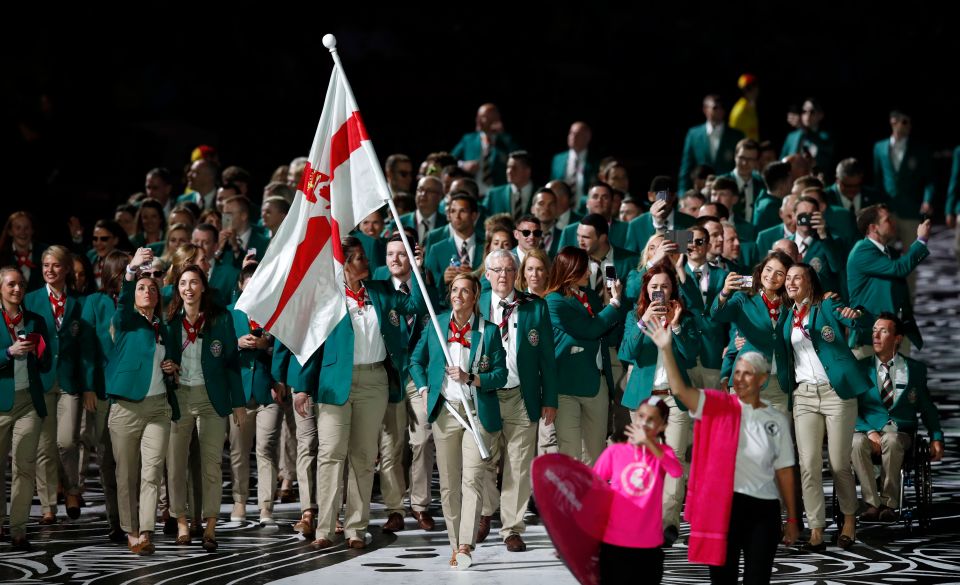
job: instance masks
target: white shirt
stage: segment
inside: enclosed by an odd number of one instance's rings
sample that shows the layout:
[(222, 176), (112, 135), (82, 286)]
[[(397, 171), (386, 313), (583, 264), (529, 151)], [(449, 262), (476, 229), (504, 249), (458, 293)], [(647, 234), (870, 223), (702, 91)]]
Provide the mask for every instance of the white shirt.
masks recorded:
[[(202, 368), (202, 347), (203, 341), (198, 334), (197, 340), (188, 344), (183, 350), (181, 357), (180, 384), (187, 386), (200, 386), (205, 384)], [(185, 327), (181, 324), (182, 334), (182, 343), (187, 341), (187, 332)]]
[[(811, 339), (804, 335), (800, 328), (792, 327), (791, 340), (795, 358), (795, 378), (797, 383), (822, 384), (829, 384), (829, 379), (812, 343)], [(809, 311), (802, 321), (805, 328), (809, 325), (810, 316)], [(817, 332), (809, 332), (810, 335), (820, 334)], [(792, 321), (794, 317), (792, 313), (789, 317)]]
[[(506, 326), (509, 332), (506, 348), (506, 359), (508, 370), (508, 376), (504, 388), (513, 388), (520, 385), (518, 370), (517, 355), (518, 317), (519, 307), (514, 307)], [(504, 300), (509, 303), (515, 301), (515, 292), (511, 291), (507, 298), (501, 299), (495, 292), (491, 292), (491, 305), (489, 314), (494, 318), (490, 320), (495, 324), (499, 326), (503, 318), (504, 308), (499, 305), (500, 301)]]
[(415, 213), (416, 230), (417, 229), (419, 241), (421, 244), (425, 242), (426, 237), (429, 232), (436, 227), (436, 222), (437, 214), (435, 211), (430, 217), (424, 217), (418, 209)]
[(717, 155), (721, 138), (724, 128), (724, 124), (722, 123), (715, 126), (708, 121), (706, 124), (706, 130), (708, 135), (711, 157), (711, 159), (715, 160)]
[(525, 258), (527, 253), (518, 245), (514, 250), (517, 256), (519, 263), (518, 261), (518, 266), (522, 264)]
[(354, 332), (354, 350), (353, 365), (375, 364), (385, 360), (387, 356), (375, 308), (371, 304), (367, 304), (361, 309), (355, 300), (347, 297), (346, 301)]
[[(893, 360), (893, 365), (890, 369), (890, 373), (893, 381), (894, 403), (897, 401), (906, 389), (908, 382), (908, 367), (902, 356), (895, 354)], [(884, 370), (880, 367), (881, 361), (875, 356), (874, 365), (877, 372), (877, 388), (881, 390), (880, 395), (882, 403), (882, 387), (887, 375)]]
[(889, 257), (889, 253), (888, 249), (885, 245), (870, 237), (866, 238), (873, 243), (883, 254)]
[[(447, 341), (447, 348), (453, 364), (458, 365), (464, 372), (470, 372), (472, 364), (469, 362), (471, 349), (464, 346), (457, 342), (451, 342)], [(441, 393), (444, 398), (452, 403), (460, 403), (465, 401), (462, 384), (451, 381), (447, 375), (444, 375), (441, 387)], [(467, 336), (471, 337), (476, 325), (476, 318), (471, 321), (471, 329)]]
[(754, 186), (752, 176), (749, 176), (745, 179), (735, 172), (734, 171), (733, 175), (738, 185), (740, 191), (744, 198), (745, 206), (745, 218), (748, 222), (752, 221), (754, 199), (758, 193), (754, 193)]
[(570, 224), (570, 220), (572, 209), (568, 209), (557, 216), (554, 226), (561, 231), (565, 228)]
[[(614, 265), (614, 247), (611, 245), (608, 250), (607, 254), (603, 257), (599, 263), (591, 258), (590, 263), (591, 271), (590, 280), (590, 284), (593, 289), (597, 289), (597, 278), (605, 278), (605, 274), (606, 266)], [(618, 275), (618, 277), (622, 277), (622, 275)]]
[[(14, 381), (15, 391), (21, 391), (28, 390), (30, 385), (27, 361), (27, 355), (12, 358), (14, 366)], [(14, 327), (15, 332), (18, 333), (24, 330), (24, 323), (22, 319), (19, 324)]]
[(899, 172), (904, 158), (908, 140), (906, 137), (898, 141), (892, 135), (889, 141), (889, 143), (891, 162), (896, 172)]
[(472, 235), (466, 240), (462, 239), (456, 232), (451, 229), (451, 234), (455, 244), (455, 251), (458, 257), (465, 240), (467, 243), (467, 249), (471, 263), (471, 264), (476, 261), (476, 240)]
[(795, 237), (795, 241), (798, 247), (799, 255), (800, 253), (801, 258), (804, 257), (811, 244), (812, 244), (814, 239), (812, 235), (808, 235), (807, 237), (801, 238), (798, 236)]
[(242, 233), (237, 236), (239, 244), (241, 251), (245, 251), (248, 247), (249, 240), (253, 229), (249, 227)]
[(691, 271), (693, 271), (695, 277), (697, 269), (702, 272), (700, 280), (698, 284), (704, 303), (706, 303), (706, 296), (709, 289), (710, 277), (710, 267), (708, 263), (704, 262), (703, 264), (697, 267), (689, 264)]
[[(163, 377), (164, 375), (161, 368), (161, 364), (165, 355), (165, 348), (163, 344), (157, 343), (155, 347), (152, 366), (150, 383), (146, 397), (162, 395), (166, 394), (166, 386)], [(181, 374), (181, 383), (184, 383), (183, 379)]]
[(676, 210), (671, 210), (670, 214), (666, 218), (665, 222), (659, 224), (656, 217), (651, 214), (651, 218), (653, 227), (657, 230), (669, 230), (673, 229), (675, 218)]
[(577, 152), (569, 148), (567, 156), (567, 167), (565, 175), (565, 182), (573, 188), (574, 192), (574, 197), (581, 197), (584, 193), (584, 184), (585, 186), (584, 173), (585, 163), (587, 159), (587, 149)]
[[(788, 420), (785, 415), (761, 400), (765, 407), (756, 409), (749, 405), (738, 401), (741, 407), (740, 429), (737, 454), (735, 466), (734, 492), (765, 500), (778, 500), (779, 496), (775, 474), (776, 470), (794, 466), (795, 461)], [(701, 391), (698, 405), (695, 411), (690, 413), (693, 418), (698, 419), (703, 409), (706, 393)]]
[(849, 198), (841, 194), (840, 199), (844, 208), (851, 211), (855, 215), (859, 214), (862, 206), (862, 193), (858, 192), (853, 198)]

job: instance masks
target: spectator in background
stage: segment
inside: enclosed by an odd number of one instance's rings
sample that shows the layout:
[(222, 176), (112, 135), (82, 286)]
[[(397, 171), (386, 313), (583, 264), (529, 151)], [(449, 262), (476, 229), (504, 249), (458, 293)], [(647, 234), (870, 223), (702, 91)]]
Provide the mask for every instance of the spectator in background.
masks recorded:
[(745, 73), (739, 77), (737, 85), (743, 95), (734, 105), (730, 113), (729, 126), (740, 131), (749, 139), (755, 141), (759, 140), (759, 120), (757, 112), (757, 101), (760, 89), (757, 77), (749, 73)]
[[(508, 153), (519, 149), (510, 134), (505, 133), (499, 110), (495, 104), (485, 103), (477, 110), (475, 131), (465, 134), (450, 153), (460, 164), (462, 168), (473, 175), (479, 184), (481, 194), (486, 194), (489, 189), (506, 182), (506, 166)], [(442, 165), (436, 169), (438, 175)]]
[(843, 160), (837, 165), (836, 174), (836, 182), (823, 192), (829, 205), (840, 206), (849, 211), (856, 217), (862, 209), (880, 203), (889, 203), (889, 198), (883, 192), (864, 185), (864, 168), (856, 158), (848, 158)]
[(202, 209), (212, 208), (215, 202), (218, 174), (217, 164), (207, 159), (198, 159), (191, 164), (187, 175), (187, 193), (177, 198), (176, 204), (188, 202), (194, 203)]
[(748, 222), (753, 222), (755, 205), (762, 192), (764, 186), (763, 179), (758, 172), (759, 166), (759, 145), (755, 140), (743, 139), (736, 145), (735, 166), (734, 170), (722, 177), (731, 178), (736, 181), (739, 193), (739, 203), (734, 210), (735, 214), (743, 218)]
[(781, 153), (781, 157), (785, 158), (793, 154), (806, 153), (812, 158), (820, 172), (826, 173), (833, 169), (834, 161), (834, 145), (833, 140), (829, 133), (820, 128), (825, 115), (823, 108), (819, 100), (811, 97), (804, 100), (801, 112), (801, 125), (786, 137)]
[(547, 183), (546, 188), (550, 189), (556, 196), (556, 218), (555, 227), (561, 231), (570, 225), (579, 221), (583, 214), (576, 211), (573, 207), (577, 207), (577, 201), (573, 198), (569, 187), (564, 181), (558, 180), (554, 180)]
[(165, 217), (169, 216), (169, 214), (174, 204), (174, 200), (172, 196), (173, 186), (174, 181), (172, 173), (166, 168), (159, 167), (150, 170), (146, 175), (144, 191), (147, 197), (151, 198), (157, 201), (162, 205)]
[(682, 193), (692, 186), (691, 173), (697, 165), (709, 165), (718, 173), (727, 173), (733, 169), (736, 144), (745, 136), (740, 130), (727, 127), (725, 123), (726, 113), (718, 95), (710, 94), (703, 99), (703, 112), (706, 120), (704, 124), (690, 128), (687, 133), (682, 154), (679, 175), (679, 189)]
[(755, 205), (752, 223), (758, 232), (774, 226), (782, 220), (779, 213), (783, 199), (790, 192), (792, 184), (790, 180), (790, 164), (782, 162), (774, 162), (764, 168), (763, 175), (765, 189), (761, 191)]
[(261, 220), (264, 227), (268, 230), (270, 238), (274, 236), (290, 210), (290, 204), (288, 200), (280, 196), (271, 196), (265, 198), (261, 207)]
[(393, 195), (395, 196), (400, 193), (411, 193), (411, 188), (413, 181), (413, 165), (410, 157), (404, 154), (396, 153), (387, 157), (385, 164), (385, 177)]
[(577, 121), (572, 124), (568, 132), (567, 139), (568, 150), (555, 155), (552, 160), (550, 180), (563, 180), (570, 188), (575, 199), (579, 200), (584, 196), (597, 171), (597, 162), (588, 150), (592, 137), (591, 128), (585, 122)]
[(249, 188), (251, 181), (251, 174), (244, 168), (237, 166), (229, 166), (222, 171), (221, 176), (221, 184), (225, 185), (232, 184), (236, 186), (237, 194), (249, 197)]

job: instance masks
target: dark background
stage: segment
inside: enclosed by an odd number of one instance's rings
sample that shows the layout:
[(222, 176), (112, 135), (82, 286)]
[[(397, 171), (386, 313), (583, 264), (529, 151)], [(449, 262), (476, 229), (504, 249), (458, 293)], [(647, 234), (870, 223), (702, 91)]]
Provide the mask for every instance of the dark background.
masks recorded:
[(676, 174), (686, 128), (704, 121), (699, 106), (704, 93), (719, 92), (729, 109), (737, 98), (736, 77), (749, 70), (760, 78), (761, 135), (779, 146), (788, 130), (784, 120), (787, 106), (813, 94), (823, 101), (827, 115), (823, 125), (836, 137), (837, 157), (858, 156), (870, 165), (872, 143), (889, 135), (887, 112), (894, 106), (913, 111), (915, 139), (931, 143), (938, 155), (938, 214), (945, 194), (950, 150), (960, 142), (956, 91), (957, 63), (956, 18), (917, 1), (893, 10), (867, 4), (727, 3), (624, 7), (582, 2), (568, 8), (559, 4), (530, 7), (469, 4), (476, 12), (459, 14), (459, 7), (400, 6), (337, 11), (322, 3), (308, 10), (283, 7), (253, 12), (235, 6), (202, 15), (194, 9), (172, 14), (148, 7), (142, 16), (84, 13), (71, 17), (11, 16), (0, 63), (0, 143), (4, 181), (2, 216), (20, 207), (36, 212), (42, 241), (65, 238), (65, 217), (77, 213), (89, 225), (142, 186), (145, 170), (164, 165), (179, 173), (197, 143), (215, 145), (224, 165), (237, 164), (253, 172), (255, 196), (275, 168), (310, 150), (333, 61), (320, 41), (325, 32), (335, 33), (344, 66), (379, 157), (402, 151), (418, 161), (431, 151), (453, 148), (462, 134), (472, 130), (476, 106), (489, 100), (499, 104), (506, 129), (535, 156), (535, 180), (545, 181), (551, 156), (564, 149), (568, 124), (582, 118), (594, 128), (593, 152), (621, 156), (631, 173), (632, 192), (644, 192), (653, 174)]

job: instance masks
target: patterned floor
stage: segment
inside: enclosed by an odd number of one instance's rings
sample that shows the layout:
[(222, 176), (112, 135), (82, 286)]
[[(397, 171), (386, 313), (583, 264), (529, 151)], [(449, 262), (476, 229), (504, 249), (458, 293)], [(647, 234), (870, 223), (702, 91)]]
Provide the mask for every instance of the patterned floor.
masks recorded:
[[(107, 543), (102, 495), (92, 478), (82, 518), (43, 528), (33, 522), (27, 530), (36, 547), (29, 554), (11, 552), (8, 543), (0, 543), (0, 583), (153, 584), (311, 583), (336, 577), (357, 585), (365, 583), (472, 583), (521, 585), (527, 583), (574, 584), (574, 579), (555, 555), (549, 538), (533, 516), (526, 536), (528, 552), (511, 554), (493, 537), (478, 547), (473, 568), (458, 573), (447, 566), (449, 546), (444, 532), (415, 531), (413, 519), (407, 519), (408, 530), (395, 535), (383, 534), (378, 527), (386, 518), (381, 505), (374, 504), (371, 547), (363, 551), (349, 551), (341, 545), (322, 553), (313, 551), (290, 527), (299, 515), (297, 504), (277, 505), (278, 528), (260, 528), (253, 520), (242, 523), (221, 522), (217, 529), (221, 549), (215, 554), (205, 554), (198, 544), (177, 548), (170, 537), (159, 537), (156, 556), (135, 558), (124, 546)], [(934, 495), (932, 528), (924, 534), (907, 532), (902, 526), (860, 526), (857, 546), (846, 552), (831, 546), (824, 554), (812, 555), (781, 547), (775, 564), (774, 583), (841, 583), (845, 584), (960, 583), (960, 392), (960, 279), (951, 251), (952, 234), (940, 231), (931, 240), (932, 255), (919, 268), (918, 313), (926, 344), (924, 351), (913, 354), (931, 365), (931, 388), (942, 412), (947, 436), (947, 457), (933, 467)], [(688, 584), (708, 582), (706, 569), (686, 562), (686, 549), (679, 545), (667, 551), (664, 583)], [(223, 506), (221, 518), (229, 518), (229, 507)], [(255, 516), (253, 504), (247, 510)], [(40, 515), (35, 505), (34, 518)]]

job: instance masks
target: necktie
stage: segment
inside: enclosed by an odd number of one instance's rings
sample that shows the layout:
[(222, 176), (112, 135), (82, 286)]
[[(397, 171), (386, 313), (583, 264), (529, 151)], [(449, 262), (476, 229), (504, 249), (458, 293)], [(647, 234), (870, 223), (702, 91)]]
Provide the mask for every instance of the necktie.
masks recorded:
[(603, 272), (602, 263), (599, 261), (594, 261), (596, 264), (595, 276), (594, 289), (597, 294), (602, 297), (604, 292), (605, 284), (605, 280)]
[(470, 323), (465, 324), (462, 328), (458, 328), (452, 318), (449, 324), (450, 337), (448, 339), (448, 343), (459, 343), (466, 348), (471, 348), (470, 341), (467, 335), (470, 331), (471, 327)]
[(196, 321), (191, 324), (188, 318), (185, 314), (182, 320), (182, 324), (187, 335), (182, 347), (182, 351), (186, 349), (190, 344), (195, 342), (204, 323), (204, 317), (203, 313), (200, 313)]
[(464, 240), (459, 251), (461, 266), (472, 267), (471, 261), (468, 248), (468, 244), (466, 240)]
[(883, 375), (884, 379), (881, 386), (881, 397), (885, 406), (888, 410), (892, 408), (894, 401), (894, 394), (893, 383), (891, 377), (891, 370), (893, 363), (892, 360), (890, 363), (880, 362), (880, 370)]
[(102, 285), (101, 278), (102, 270), (104, 263), (105, 258), (98, 257), (94, 265), (94, 278), (98, 288)]
[(429, 222), (425, 219), (420, 221), (419, 240), (420, 242), (424, 242), (426, 237), (430, 230)]
[(518, 299), (516, 299), (512, 302), (508, 302), (504, 300), (499, 300), (499, 305), (501, 308), (502, 317), (498, 326), (503, 340), (505, 344), (509, 338), (509, 319), (514, 309), (518, 303)]
[(488, 187), (493, 184), (492, 170), (492, 166), (489, 161), (492, 149), (488, 136), (484, 133), (481, 133), (482, 151), (480, 163), (481, 175), (483, 183)]
[[(408, 295), (410, 294), (410, 288), (406, 282), (401, 282), (398, 289), (401, 294)], [(406, 321), (408, 328), (412, 326), (416, 316), (410, 315), (406, 316)]]
[(807, 245), (805, 239), (806, 238), (802, 239), (799, 239), (797, 242), (799, 254), (800, 254), (801, 258), (804, 256), (807, 249)]
[(521, 189), (517, 188), (515, 193), (513, 194), (514, 198), (512, 209), (513, 217), (515, 221), (523, 214), (522, 195)]
[(542, 247), (545, 251), (549, 252), (552, 242), (552, 229), (544, 231), (544, 235), (542, 241)]
[(586, 294), (584, 291), (572, 291), (573, 296), (582, 304), (590, 316), (590, 317), (594, 317), (594, 313), (592, 307), (591, 307)]
[(6, 326), (11, 336), (12, 341), (17, 342), (17, 337), (16, 328), (19, 326), (23, 318), (23, 312), (21, 309), (16, 316), (12, 317), (5, 311), (3, 311), (3, 315)]

